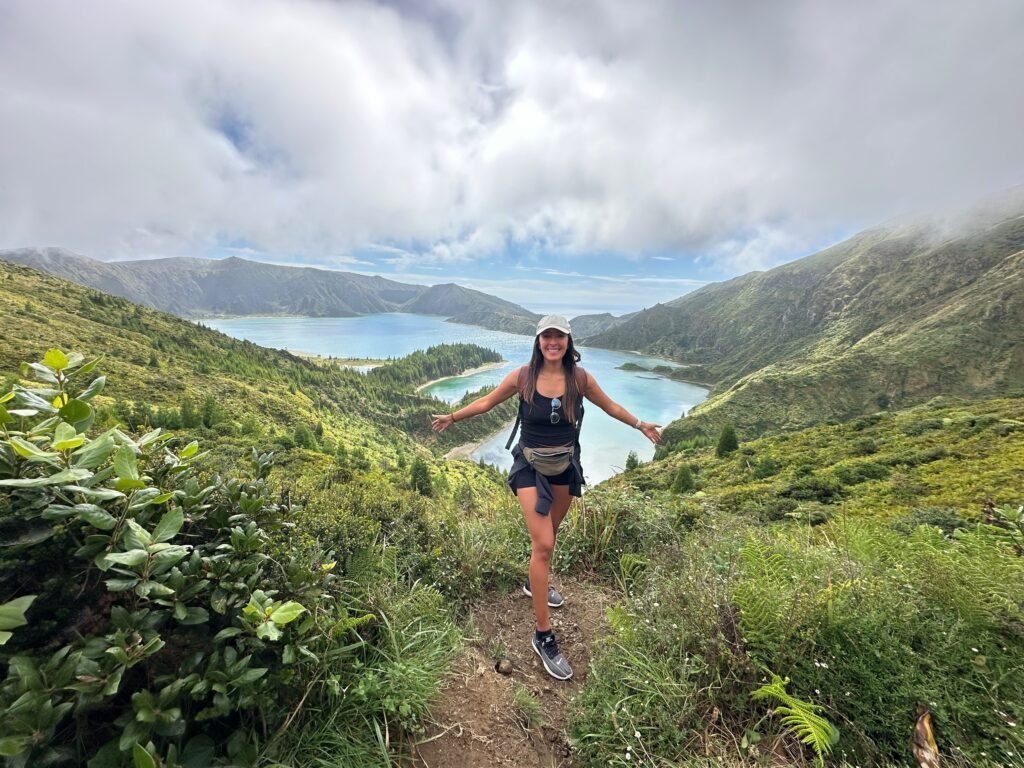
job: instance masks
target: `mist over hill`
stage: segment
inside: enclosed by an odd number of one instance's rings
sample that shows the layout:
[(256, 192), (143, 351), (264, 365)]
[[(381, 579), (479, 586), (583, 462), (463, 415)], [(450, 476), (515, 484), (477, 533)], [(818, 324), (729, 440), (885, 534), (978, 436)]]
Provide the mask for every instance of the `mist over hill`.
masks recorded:
[(715, 387), (712, 398), (694, 410), (692, 419), (670, 431), (669, 437), (731, 421), (753, 433), (777, 426), (792, 427), (923, 402), (936, 395), (975, 397), (1020, 391), (1024, 378), (1024, 191), (1016, 190), (989, 205), (939, 220), (917, 219), (874, 228), (804, 259), (702, 288), (677, 300), (645, 310), (618, 326), (589, 339), (590, 344), (670, 357), (689, 366), (682, 374)]

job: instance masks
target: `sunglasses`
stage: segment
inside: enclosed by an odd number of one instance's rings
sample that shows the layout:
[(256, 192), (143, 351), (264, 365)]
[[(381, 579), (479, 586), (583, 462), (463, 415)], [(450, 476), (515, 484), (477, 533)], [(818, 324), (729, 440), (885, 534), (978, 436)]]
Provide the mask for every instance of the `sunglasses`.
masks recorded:
[(557, 424), (561, 421), (561, 416), (556, 410), (561, 407), (561, 403), (560, 398), (556, 397), (551, 400), (550, 424)]

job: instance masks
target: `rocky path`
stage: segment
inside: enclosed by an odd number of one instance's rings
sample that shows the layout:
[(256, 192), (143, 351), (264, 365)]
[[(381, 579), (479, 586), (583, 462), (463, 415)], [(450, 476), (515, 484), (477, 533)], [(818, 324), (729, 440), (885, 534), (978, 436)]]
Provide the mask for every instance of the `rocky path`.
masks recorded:
[[(434, 712), (434, 723), (413, 749), (414, 768), (571, 768), (573, 764), (565, 730), (567, 705), (586, 680), (595, 639), (607, 631), (605, 610), (614, 600), (609, 590), (580, 580), (557, 577), (554, 582), (567, 598), (564, 608), (552, 611), (552, 622), (561, 649), (575, 670), (571, 681), (561, 682), (548, 677), (530, 644), (534, 623), (531, 600), (521, 592), (487, 595), (472, 614), (476, 637), (471, 636)], [(506, 658), (512, 663), (512, 673), (506, 676), (496, 671), (496, 659)]]

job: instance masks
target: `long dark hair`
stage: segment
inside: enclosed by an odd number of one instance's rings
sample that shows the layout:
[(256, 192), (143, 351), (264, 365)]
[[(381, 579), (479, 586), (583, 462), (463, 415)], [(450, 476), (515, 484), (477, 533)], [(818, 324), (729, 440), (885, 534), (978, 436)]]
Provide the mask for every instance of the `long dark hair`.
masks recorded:
[[(575, 349), (571, 335), (567, 335), (567, 347), (562, 359), (562, 363), (565, 380), (565, 393), (562, 398), (563, 410), (570, 424), (576, 424), (576, 405), (581, 397), (577, 381), (577, 364), (581, 359), (581, 354)], [(541, 369), (544, 363), (544, 358), (540, 348), (540, 335), (535, 340), (526, 378), (523, 388), (520, 394), (523, 400), (532, 406), (533, 398), (536, 393), (536, 383)]]

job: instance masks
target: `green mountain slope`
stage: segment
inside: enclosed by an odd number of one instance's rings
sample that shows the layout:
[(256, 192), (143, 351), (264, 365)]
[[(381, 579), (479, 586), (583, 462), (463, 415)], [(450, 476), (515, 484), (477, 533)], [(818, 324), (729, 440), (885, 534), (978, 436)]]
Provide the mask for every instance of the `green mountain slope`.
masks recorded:
[(602, 314), (583, 315), (572, 318), (571, 323), (574, 339), (579, 342), (621, 325), (637, 313), (633, 313), (617, 317), (609, 313), (600, 313)]
[(380, 277), (302, 267), (289, 267), (250, 261), (234, 257), (217, 261), (192, 258), (174, 258), (121, 262), (102, 262), (56, 248), (40, 249), (27, 248), (0, 252), (0, 259), (26, 265), (90, 287), (181, 316), (285, 314), (334, 317), (398, 311), (446, 316), (461, 322), (517, 332), (530, 331), (538, 316), (514, 304), (480, 292), (449, 285), (429, 287), (405, 284)]
[[(457, 373), (460, 364), (444, 351), (435, 356), (435, 362), (417, 363), (425, 373), (420, 377), (400, 360), (393, 364), (400, 372), (395, 376), (365, 375), (239, 341), (187, 321), (14, 264), (0, 261), (0, 319), (6, 331), (0, 341), (0, 369), (15, 370), (21, 361), (38, 359), (51, 345), (107, 358), (102, 365), (112, 384), (96, 402), (113, 420), (172, 425), (182, 408), (207, 409), (206, 428), (214, 436), (242, 445), (279, 443), (284, 448), (294, 443), (297, 434), (313, 433), (322, 451), (339, 446), (394, 467), (403, 454), (414, 455), (427, 446), (440, 454), (460, 443), (484, 437), (512, 418), (501, 409), (440, 435), (431, 432), (429, 414), (450, 406), (414, 392), (414, 386), (436, 376)], [(423, 367), (439, 363), (449, 366), (444, 370)], [(464, 367), (480, 364), (474, 355)], [(406, 379), (406, 385), (397, 387), (393, 381)]]
[(589, 340), (593, 345), (633, 349), (669, 356), (692, 367), (692, 379), (716, 385), (715, 396), (695, 410), (684, 431), (707, 430), (730, 420), (754, 432), (774, 426), (796, 426), (868, 412), (882, 407), (911, 405), (941, 394), (980, 396), (1018, 391), (1024, 378), (1024, 275), (1021, 252), (1024, 247), (1024, 200), (984, 219), (976, 219), (951, 232), (923, 223), (870, 230), (821, 253), (775, 269), (708, 286), (682, 298), (641, 313), (627, 323)]
[(441, 315), (454, 322), (527, 335), (533, 335), (539, 315), (528, 311), (517, 305), (477, 291), (449, 283), (430, 287), (401, 306), (402, 311), (416, 314)]
[[(641, 732), (634, 740), (661, 765), (746, 765), (735, 747), (744, 737), (749, 745), (778, 725), (751, 694), (778, 677), (786, 680), (789, 695), (805, 702), (839, 730), (814, 737), (794, 719), (781, 729), (832, 756), (818, 764), (841, 766), (914, 765), (909, 738), (922, 705), (929, 707), (942, 752), (973, 766), (1005, 765), (1003, 754), (1023, 746), (1018, 731), (1024, 694), (1024, 472), (1024, 398), (995, 398), (955, 404), (928, 405), (790, 432), (771, 432), (721, 457), (708, 441), (619, 475), (588, 494), (586, 527), (577, 521), (559, 535), (559, 545), (608, 535), (593, 564), (628, 584), (628, 596), (609, 613), (614, 635), (596, 654), (572, 724), (583, 764), (602, 765), (623, 753), (623, 730)], [(720, 717), (729, 735), (708, 736), (705, 724)], [(619, 711), (633, 717), (627, 730), (607, 714)], [(720, 757), (708, 763), (691, 761), (694, 753)], [(811, 764), (808, 751), (788, 763)]]

